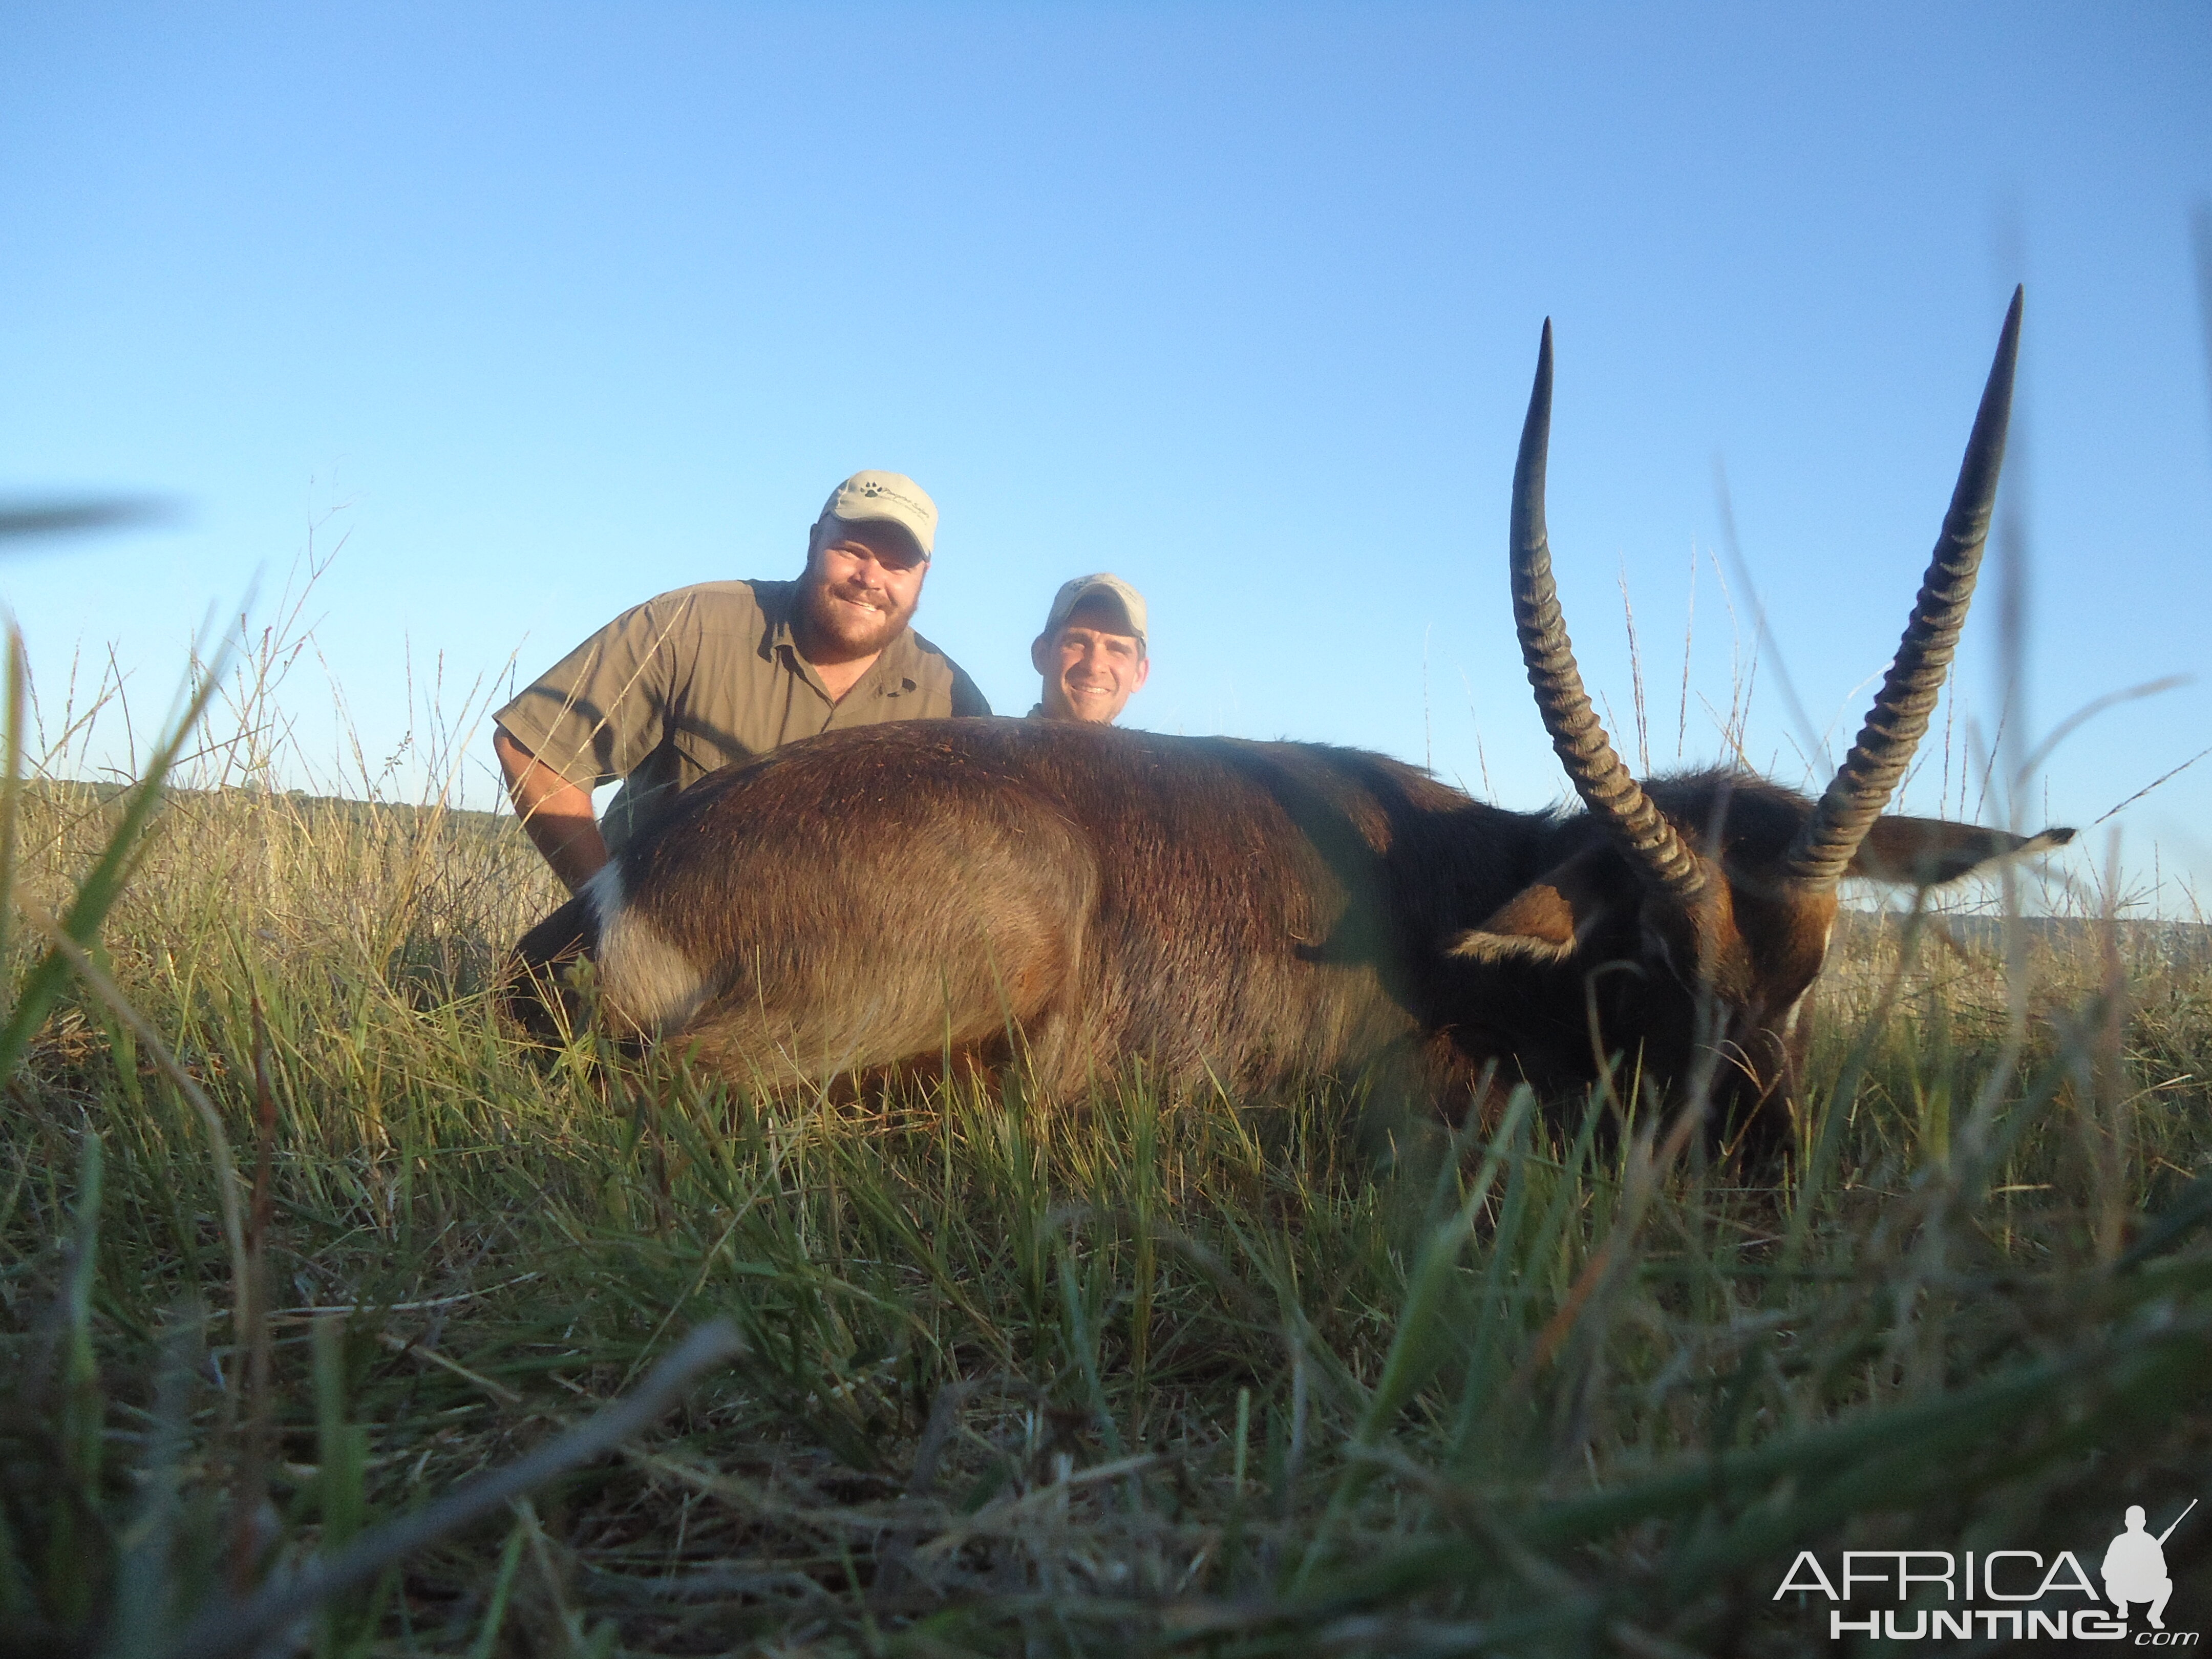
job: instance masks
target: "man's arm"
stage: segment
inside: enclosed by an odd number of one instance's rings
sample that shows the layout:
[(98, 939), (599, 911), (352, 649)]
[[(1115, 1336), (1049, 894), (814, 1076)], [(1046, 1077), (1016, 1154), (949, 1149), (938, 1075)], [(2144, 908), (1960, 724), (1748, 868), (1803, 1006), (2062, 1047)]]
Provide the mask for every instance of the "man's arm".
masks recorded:
[(989, 717), (992, 712), (987, 699), (972, 680), (957, 664), (951, 664), (948, 662), (952, 670), (951, 714), (954, 717)]
[(610, 855), (592, 812), (591, 793), (538, 762), (533, 753), (513, 738), (503, 726), (495, 726), (493, 742), (520, 823), (541, 854), (573, 893), (609, 860)]

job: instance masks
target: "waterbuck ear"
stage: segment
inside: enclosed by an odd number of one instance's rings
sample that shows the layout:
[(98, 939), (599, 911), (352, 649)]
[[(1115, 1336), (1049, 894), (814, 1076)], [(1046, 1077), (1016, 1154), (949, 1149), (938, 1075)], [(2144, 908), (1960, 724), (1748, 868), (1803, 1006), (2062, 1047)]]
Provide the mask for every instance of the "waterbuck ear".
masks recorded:
[(1594, 878), (1601, 855), (1586, 852), (1559, 865), (1518, 892), (1475, 928), (1462, 933), (1447, 947), (1449, 957), (1491, 963), (1521, 962), (1558, 965), (1573, 958), (1579, 940), (1604, 918), (1609, 900)]
[(1848, 875), (1898, 884), (1925, 888), (1953, 881), (2005, 860), (2033, 855), (2069, 843), (2075, 833), (2071, 828), (2054, 828), (2027, 838), (1998, 830), (1933, 818), (1885, 814), (1876, 820), (1846, 868)]

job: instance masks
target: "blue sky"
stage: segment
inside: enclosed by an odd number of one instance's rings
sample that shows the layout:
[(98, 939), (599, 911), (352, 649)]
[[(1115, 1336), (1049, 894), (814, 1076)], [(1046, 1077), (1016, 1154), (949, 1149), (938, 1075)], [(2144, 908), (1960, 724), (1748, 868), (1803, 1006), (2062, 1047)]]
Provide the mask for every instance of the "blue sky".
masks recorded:
[[(1654, 766), (1711, 760), (1756, 629), (1726, 554), (1716, 461), (1770, 625), (1743, 739), (1748, 759), (1802, 782), (1810, 745), (1839, 755), (1893, 646), (1941, 515), (2010, 286), (2029, 286), (2021, 416), (2009, 477), (2030, 574), (2028, 730), (2131, 684), (2199, 670), (2212, 599), (2212, 386), (2191, 265), (2189, 213), (2212, 193), (2212, 26), (2203, 6), (1466, 7), (31, 6), (0, 0), (0, 497), (118, 488), (175, 497), (181, 520), (9, 558), (0, 582), (51, 701), (74, 652), (117, 653), (141, 711), (165, 705), (197, 624), (261, 580), (260, 621), (308, 538), (342, 548), (308, 600), (317, 643), (283, 694), (307, 763), (337, 771), (337, 688), (373, 769), (420, 718), (420, 687), (531, 676), (628, 603), (690, 580), (793, 573), (821, 497), (859, 466), (908, 471), (935, 494), (945, 518), (920, 623), (1010, 713), (1035, 696), (1025, 647), (1065, 576), (1112, 568), (1152, 599), (1155, 669), (1131, 724), (1360, 744), (1421, 761), (1508, 805), (1540, 806), (1562, 793), (1515, 653), (1503, 568), (1507, 483), (1541, 319), (1559, 329), (1551, 518), (1564, 599), (1586, 672), (1635, 753), (1622, 585), (1635, 606)], [(2084, 825), (2212, 741), (2212, 683), (2102, 714), (2057, 750), (2028, 814)], [(1994, 571), (1910, 804), (1960, 811), (1998, 711)], [(2212, 759), (2118, 815), (2131, 866), (2212, 878)], [(1775, 692), (1778, 655), (1820, 732), (1803, 735)], [(489, 751), (478, 732), (467, 787), (482, 803)]]

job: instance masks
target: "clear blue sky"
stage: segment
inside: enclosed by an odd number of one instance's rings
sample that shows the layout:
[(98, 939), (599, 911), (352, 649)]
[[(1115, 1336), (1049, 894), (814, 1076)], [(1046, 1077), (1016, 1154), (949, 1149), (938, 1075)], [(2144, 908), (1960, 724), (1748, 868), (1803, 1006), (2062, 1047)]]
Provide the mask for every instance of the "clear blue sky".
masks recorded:
[[(312, 598), (319, 645), (374, 766), (409, 726), (405, 677), (530, 676), (629, 602), (695, 580), (792, 574), (829, 486), (862, 465), (910, 471), (938, 496), (944, 527), (920, 623), (1010, 713), (1034, 697), (1025, 647), (1062, 578), (1110, 567), (1151, 596), (1155, 670), (1131, 724), (1358, 744), (1419, 761), (1512, 805), (1542, 805), (1562, 791), (1514, 651), (1504, 569), (1507, 483), (1542, 318), (1559, 331), (1551, 520), (1568, 616), (1592, 685), (1631, 726), (1623, 580), (1641, 632), (1655, 765), (1675, 761), (1692, 556), (1698, 561), (1685, 755), (1718, 759), (1732, 671), (1716, 458), (1771, 623), (1746, 752), (1793, 782), (1806, 775), (1772, 658), (1839, 754), (1893, 645), (1938, 522), (2010, 285), (2029, 286), (2023, 401), (2011, 475), (2032, 562), (2030, 726), (2142, 680), (2199, 670), (2212, 604), (2212, 394), (2190, 261), (2189, 212), (2212, 192), (2212, 15), (2205, 6), (1492, 7), (483, 5), (0, 6), (0, 496), (119, 487), (179, 498), (183, 521), (9, 558), (0, 581), (50, 699), (76, 648), (118, 651), (144, 716), (164, 704), (202, 615), (281, 584), (313, 522), (345, 545)], [(2212, 741), (2212, 682), (2102, 715), (2057, 750), (2035, 813), (2082, 825)], [(2212, 759), (2122, 814), (2130, 863), (2212, 875)], [(1996, 711), (1995, 584), (1985, 586), (1962, 663), (1949, 794)], [(284, 692), (309, 754), (334, 755), (332, 696), (309, 659)], [(1909, 798), (1932, 811), (1944, 784), (1941, 730)]]

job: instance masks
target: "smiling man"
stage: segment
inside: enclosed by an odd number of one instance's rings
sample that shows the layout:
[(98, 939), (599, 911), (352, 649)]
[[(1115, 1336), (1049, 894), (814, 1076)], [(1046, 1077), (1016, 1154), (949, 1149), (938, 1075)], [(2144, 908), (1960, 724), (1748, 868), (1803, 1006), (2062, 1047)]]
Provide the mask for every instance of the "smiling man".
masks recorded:
[[(906, 476), (872, 470), (855, 474), (835, 489), (809, 534), (806, 563), (799, 580), (714, 581), (665, 592), (617, 617), (496, 714), (494, 744), (519, 815), (533, 843), (573, 891), (680, 790), (709, 772), (826, 730), (906, 719), (989, 714), (988, 704), (963, 671), (909, 628), (933, 551), (938, 513), (933, 500)], [(593, 817), (591, 790), (619, 779), (623, 782), (601, 823)]]
[(1032, 663), (1042, 678), (1042, 700), (1030, 712), (1030, 716), (1100, 724), (1112, 724), (1149, 674), (1145, 600), (1134, 587), (1115, 574), (1102, 573), (1076, 578), (1062, 585), (1054, 600), (1043, 630), (1032, 644)]

